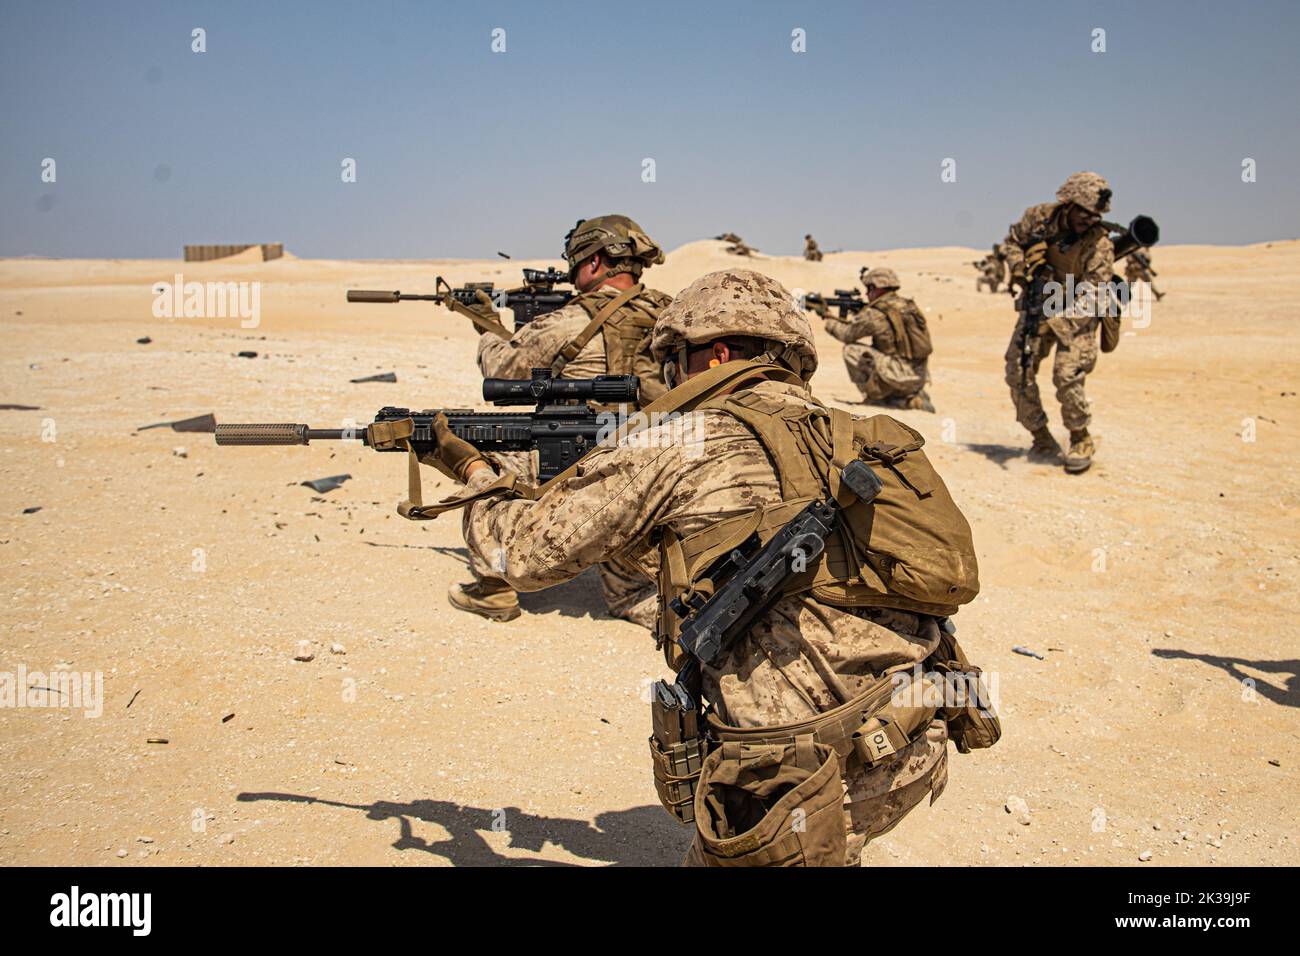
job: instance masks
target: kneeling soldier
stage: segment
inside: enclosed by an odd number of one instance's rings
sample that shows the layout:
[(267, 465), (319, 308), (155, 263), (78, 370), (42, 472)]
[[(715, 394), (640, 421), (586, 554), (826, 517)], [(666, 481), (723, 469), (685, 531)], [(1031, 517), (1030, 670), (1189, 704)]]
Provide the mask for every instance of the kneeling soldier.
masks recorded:
[[(922, 450), (921, 435), (885, 415), (862, 419), (819, 403), (806, 386), (818, 363), (808, 322), (779, 282), (749, 270), (709, 273), (692, 284), (658, 317), (651, 342), (672, 391), (647, 408), (640, 428), (589, 454), (532, 500), (514, 495), (514, 477), (497, 474), (475, 449), (436, 424), (439, 449), (424, 461), (465, 483), (467, 542), (476, 555), (501, 554), (504, 579), (523, 591), (553, 586), (648, 539), (659, 547), (657, 636), (679, 683), (656, 685), (655, 779), (666, 808), (698, 829), (686, 863), (707, 865), (856, 865), (868, 840), (889, 830), (928, 794), (932, 802), (945, 786), (949, 735), (961, 751), (993, 743), (999, 732), (990, 711), (895, 691), (902, 676), (929, 687), (934, 674), (969, 671), (947, 618), (979, 592), (970, 528)], [(752, 578), (749, 562), (758, 549), (786, 540), (797, 517), (809, 515), (833, 522), (821, 543), (801, 534), (789, 559)], [(739, 580), (752, 604), (724, 633), (697, 626)], [(680, 734), (663, 734), (663, 713), (673, 713)]]
[(868, 403), (933, 412), (934, 408), (924, 388), (929, 378), (928, 360), (932, 347), (925, 317), (914, 301), (898, 294), (900, 283), (896, 273), (889, 268), (873, 268), (863, 273), (862, 280), (866, 289), (868, 305), (851, 318), (838, 319), (824, 312), (825, 327), (832, 336), (845, 343), (843, 357), (850, 377)]

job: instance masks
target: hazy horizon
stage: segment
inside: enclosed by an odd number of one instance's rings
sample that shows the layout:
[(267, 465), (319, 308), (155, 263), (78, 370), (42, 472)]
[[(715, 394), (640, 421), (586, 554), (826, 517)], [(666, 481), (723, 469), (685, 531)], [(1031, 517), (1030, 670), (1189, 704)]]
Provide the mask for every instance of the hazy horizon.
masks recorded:
[[(797, 254), (810, 230), (826, 251), (989, 245), (1029, 204), (1048, 201), (1068, 173), (1090, 168), (1107, 175), (1116, 193), (1109, 219), (1154, 215), (1168, 244), (1252, 244), (1300, 236), (1298, 4), (1270, 1), (1223, 8), (1209, 3), (951, 4), (665, 4), (624, 10), (568, 2), (538, 5), (164, 3), (8, 3), (0, 13), (0, 222), (0, 255), (63, 258), (179, 258), (183, 244), (279, 242), (303, 257), (348, 259), (555, 258), (574, 219), (606, 212), (631, 214), (666, 249), (731, 229), (767, 254)], [(206, 52), (191, 51), (194, 28), (205, 29)], [(956, 160), (956, 182), (940, 181), (945, 159)], [(806, 31), (806, 53), (791, 50), (795, 29)], [(1256, 163), (1257, 181), (1242, 182), (1242, 161)], [(46, 158), (56, 161), (56, 181), (41, 181)], [(345, 159), (356, 161), (356, 182), (341, 179)], [(1106, 52), (1092, 52), (1097, 28), (1105, 30)], [(643, 181), (644, 160), (654, 160), (654, 182)]]

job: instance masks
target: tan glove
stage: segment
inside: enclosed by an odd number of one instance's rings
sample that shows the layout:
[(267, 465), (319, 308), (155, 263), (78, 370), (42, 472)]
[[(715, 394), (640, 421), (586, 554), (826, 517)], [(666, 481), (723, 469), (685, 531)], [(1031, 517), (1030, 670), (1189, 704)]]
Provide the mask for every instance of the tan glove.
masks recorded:
[(439, 413), (434, 420), (435, 451), (421, 455), (420, 461), (431, 466), (452, 479), (463, 483), (466, 479), (467, 469), (476, 462), (486, 463), (484, 456), (471, 444), (455, 435), (451, 430), (445, 413)]

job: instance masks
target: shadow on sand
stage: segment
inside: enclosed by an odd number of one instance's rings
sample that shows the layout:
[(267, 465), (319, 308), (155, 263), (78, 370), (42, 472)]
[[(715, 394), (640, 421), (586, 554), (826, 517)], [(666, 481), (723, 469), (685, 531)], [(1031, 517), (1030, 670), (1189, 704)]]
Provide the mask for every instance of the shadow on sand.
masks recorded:
[[(548, 842), (586, 860), (618, 866), (677, 866), (685, 855), (693, 830), (676, 824), (660, 806), (645, 806), (598, 814), (593, 823), (583, 820), (538, 816), (513, 807), (494, 810), (463, 806), (449, 801), (419, 800), (408, 803), (380, 801), (369, 804), (355, 804), (303, 795), (273, 792), (244, 792), (237, 795), (238, 802), (270, 801), (328, 806), (364, 812), (368, 820), (378, 821), (397, 820), (399, 836), (391, 845), (399, 851), (417, 850), (438, 856), (457, 866), (532, 866), (567, 867), (580, 865), (568, 862), (503, 856), (495, 851), (484, 835), (498, 829), (508, 834), (508, 847), (539, 853)], [(449, 833), (446, 839), (426, 840), (414, 835), (412, 823), (417, 820), (435, 824)], [(327, 821), (314, 821), (316, 829), (328, 829)]]
[[(1220, 668), (1239, 681), (1251, 680), (1256, 692), (1267, 699), (1284, 706), (1300, 708), (1300, 660), (1253, 660), (1194, 653), (1178, 649), (1152, 649), (1152, 655), (1164, 659), (1177, 659), (1196, 660)], [(1260, 681), (1239, 669), (1243, 666), (1267, 673), (1290, 675), (1281, 689), (1265, 681)]]
[(1007, 462), (1013, 459), (1027, 457), (1028, 447), (1018, 447), (996, 444), (976, 444), (966, 443), (962, 446), (968, 450), (984, 457), (1004, 470), (1007, 470)]

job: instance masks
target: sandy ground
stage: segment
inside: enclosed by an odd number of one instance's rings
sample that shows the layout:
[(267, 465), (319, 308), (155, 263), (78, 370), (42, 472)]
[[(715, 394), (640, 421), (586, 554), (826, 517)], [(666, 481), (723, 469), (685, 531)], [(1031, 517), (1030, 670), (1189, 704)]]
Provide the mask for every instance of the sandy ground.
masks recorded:
[[(523, 597), (522, 618), (496, 625), (450, 611), (444, 592), (467, 574), (458, 521), (407, 523), (393, 512), (405, 485), (403, 460), (336, 443), (301, 448), (217, 449), (211, 436), (137, 427), (212, 412), (219, 421), (366, 421), (380, 405), (476, 405), (475, 335), (467, 322), (428, 304), (347, 306), (345, 287), (431, 291), (433, 279), (514, 281), (522, 262), (336, 262), (286, 259), (265, 263), (0, 260), (2, 402), (40, 407), (0, 411), (0, 550), (4, 571), (0, 672), (102, 672), (102, 716), (67, 707), (0, 708), (0, 864), (133, 864), (674, 865), (690, 837), (658, 807), (651, 782), (644, 687), (663, 670), (647, 632), (605, 615), (594, 579)], [(1295, 300), (1300, 294), (1300, 241), (1239, 248), (1167, 247), (1154, 256), (1167, 297), (1088, 381), (1101, 448), (1093, 470), (1080, 478), (1027, 462), (1001, 374), (1013, 317), (1008, 297), (974, 292), (976, 250), (952, 248), (830, 255), (820, 264), (760, 255), (747, 263), (794, 287), (824, 291), (852, 284), (863, 262), (892, 266), (933, 321), (935, 415), (906, 412), (975, 528), (984, 591), (957, 619), (964, 646), (997, 679), (1006, 736), (994, 750), (953, 758), (947, 793), (867, 850), (871, 864), (1135, 864), (1149, 850), (1154, 864), (1297, 864), (1300, 668), (1296, 623), (1300, 423)], [(261, 326), (243, 330), (237, 318), (155, 319), (151, 286), (182, 272), (187, 280), (261, 281)], [(646, 277), (673, 293), (705, 271), (742, 263), (711, 241), (686, 245)], [(817, 329), (823, 364), (813, 384), (823, 398), (845, 404), (856, 398), (833, 340)], [(322, 496), (298, 482), (344, 472), (353, 478)], [(352, 377), (395, 370), (398, 384), (348, 384)], [(1004, 809), (1011, 796), (1027, 802), (1027, 825)], [(310, 663), (293, 660), (302, 640), (315, 652)], [(1011, 652), (1018, 643), (1043, 654), (1043, 661)]]

